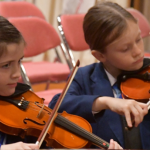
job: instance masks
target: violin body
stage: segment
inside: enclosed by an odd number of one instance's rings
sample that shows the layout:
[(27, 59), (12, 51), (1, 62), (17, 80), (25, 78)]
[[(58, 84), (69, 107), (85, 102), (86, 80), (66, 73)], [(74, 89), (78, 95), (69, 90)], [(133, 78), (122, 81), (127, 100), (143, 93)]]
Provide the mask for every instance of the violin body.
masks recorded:
[[(45, 106), (43, 108), (43, 99), (39, 98), (37, 95), (30, 91), (28, 91), (23, 94), (17, 97), (14, 99), (19, 101), (18, 105), (23, 103), (23, 102), (27, 101), (30, 103), (24, 105), (28, 105), (25, 110), (20, 109), (14, 105), (6, 101), (1, 101), (0, 99), (0, 107), (1, 105), (0, 114), (0, 131), (5, 132), (3, 133), (19, 136), (23, 138), (27, 135), (38, 137), (40, 134), (50, 115), (52, 110), (49, 108)], [(50, 127), (46, 136), (45, 140), (47, 144), (48, 147), (61, 148), (81, 148), (85, 147), (89, 145), (89, 142), (72, 133), (53, 123)], [(92, 132), (92, 129), (89, 123), (84, 119), (78, 116), (72, 115), (65, 112), (61, 113), (61, 116), (67, 119), (90, 132)], [(21, 98), (23, 100), (20, 102)]]
[[(126, 98), (134, 99), (140, 102), (147, 102), (149, 100), (150, 96), (150, 66), (149, 66), (145, 68), (144, 68), (139, 74), (141, 78), (135, 77), (128, 78), (128, 79), (122, 82), (121, 81), (121, 85), (120, 87), (123, 94), (123, 97)], [(142, 78), (143, 75), (143, 80)]]

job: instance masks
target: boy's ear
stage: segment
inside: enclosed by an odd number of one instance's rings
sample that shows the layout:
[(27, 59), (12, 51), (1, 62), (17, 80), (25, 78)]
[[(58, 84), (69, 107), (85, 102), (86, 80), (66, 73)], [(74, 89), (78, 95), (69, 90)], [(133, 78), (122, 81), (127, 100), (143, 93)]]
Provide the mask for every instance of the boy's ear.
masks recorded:
[(104, 54), (98, 51), (94, 50), (92, 50), (91, 53), (95, 58), (101, 62), (104, 62), (105, 61), (105, 57)]

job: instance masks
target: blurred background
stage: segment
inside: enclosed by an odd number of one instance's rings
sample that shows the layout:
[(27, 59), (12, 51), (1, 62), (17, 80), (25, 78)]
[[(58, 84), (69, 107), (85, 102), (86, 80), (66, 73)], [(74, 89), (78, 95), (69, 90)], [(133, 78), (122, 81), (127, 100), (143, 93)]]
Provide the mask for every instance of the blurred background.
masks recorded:
[[(54, 28), (58, 31), (57, 22), (57, 16), (61, 14), (73, 14), (86, 13), (89, 8), (100, 1), (111, 1), (115, 2), (119, 4), (123, 7), (125, 8), (132, 7), (138, 10), (149, 20), (150, 20), (149, 12), (150, 4), (150, 0), (23, 0), (21, 1), (26, 1), (31, 3), (38, 7), (41, 10), (45, 17), (48, 22), (52, 24)], [(80, 52), (73, 52), (73, 54), (75, 58), (75, 60), (80, 59), (82, 67), (83, 66), (92, 63), (96, 61), (90, 54), (90, 50), (86, 50), (88, 51)], [(29, 60), (33, 59), (31, 60), (33, 61), (46, 60), (53, 61), (54, 57), (55, 59), (55, 54), (53, 51), (49, 51), (47, 52), (31, 58), (26, 59)], [(145, 37), (147, 38), (144, 38), (144, 43), (146, 51), (149, 51), (150, 49), (150, 41), (149, 37)], [(66, 62), (62, 56), (62, 60), (65, 64)], [(3, 1), (12, 1), (10, 0), (0, 0)], [(14, 1), (16, 0), (11, 0)]]

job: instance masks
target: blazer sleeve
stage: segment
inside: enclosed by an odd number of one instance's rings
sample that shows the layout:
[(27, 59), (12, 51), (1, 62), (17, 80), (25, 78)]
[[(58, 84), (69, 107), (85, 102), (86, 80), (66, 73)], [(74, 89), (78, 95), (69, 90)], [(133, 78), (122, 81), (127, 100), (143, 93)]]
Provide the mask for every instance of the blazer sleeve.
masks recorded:
[[(60, 113), (64, 111), (65, 111), (68, 113), (80, 116), (84, 118), (88, 121), (91, 122), (95, 122), (95, 119), (93, 114), (92, 113), (92, 106), (93, 102), (96, 98), (100, 96), (101, 95), (92, 95), (90, 87), (90, 79), (88, 74), (86, 75), (84, 71), (80, 68), (79, 68), (71, 84), (65, 97), (64, 98), (60, 107), (59, 110)], [(52, 110), (53, 109), (60, 95), (61, 94), (58, 94), (54, 96), (52, 100), (49, 104), (49, 106)]]

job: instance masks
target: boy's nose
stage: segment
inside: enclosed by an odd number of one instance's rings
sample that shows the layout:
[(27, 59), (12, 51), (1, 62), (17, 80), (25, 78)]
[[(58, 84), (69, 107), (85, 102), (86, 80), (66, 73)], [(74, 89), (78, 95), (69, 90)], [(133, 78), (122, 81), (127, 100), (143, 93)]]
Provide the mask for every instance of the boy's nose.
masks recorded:
[(133, 57), (137, 57), (137, 56), (141, 55), (142, 51), (141, 47), (139, 47), (139, 46), (135, 44), (133, 48), (133, 54), (132, 52), (133, 56)]
[(13, 77), (14, 78), (19, 78), (21, 76), (20, 67), (21, 66), (16, 66), (13, 70), (12, 78)]

